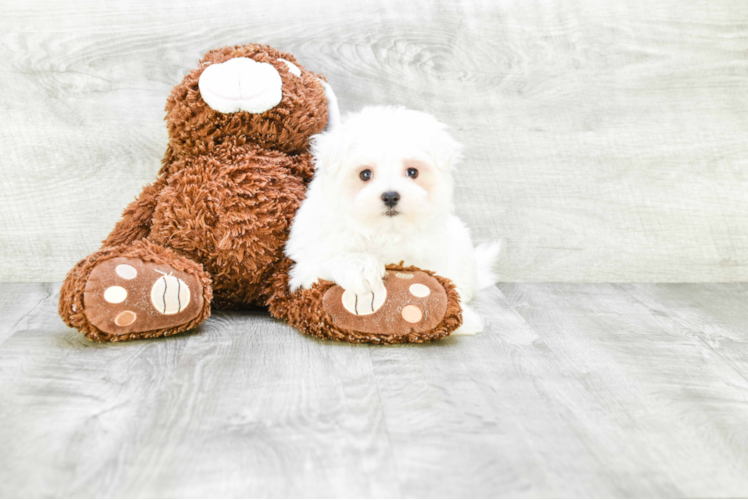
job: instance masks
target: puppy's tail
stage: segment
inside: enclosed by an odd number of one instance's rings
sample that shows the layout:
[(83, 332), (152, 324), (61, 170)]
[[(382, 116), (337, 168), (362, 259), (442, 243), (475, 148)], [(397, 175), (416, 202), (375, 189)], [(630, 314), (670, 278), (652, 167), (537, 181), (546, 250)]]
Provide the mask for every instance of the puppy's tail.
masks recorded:
[(494, 241), (496, 242), (483, 243), (475, 247), (475, 253), (478, 278), (477, 289), (480, 290), (495, 285), (499, 280), (499, 276), (495, 268), (502, 248), (502, 241)]

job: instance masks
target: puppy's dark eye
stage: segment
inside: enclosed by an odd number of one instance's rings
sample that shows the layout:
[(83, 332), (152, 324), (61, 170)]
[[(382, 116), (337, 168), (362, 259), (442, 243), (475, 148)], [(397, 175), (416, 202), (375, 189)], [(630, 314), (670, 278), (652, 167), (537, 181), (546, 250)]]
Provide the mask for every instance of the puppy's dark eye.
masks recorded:
[(414, 168), (408, 168), (406, 172), (406, 175), (411, 178), (414, 179), (418, 177), (418, 170)]
[(361, 171), (359, 175), (360, 179), (365, 182), (370, 180), (372, 177), (372, 171), (368, 169), (364, 169), (366, 170)]

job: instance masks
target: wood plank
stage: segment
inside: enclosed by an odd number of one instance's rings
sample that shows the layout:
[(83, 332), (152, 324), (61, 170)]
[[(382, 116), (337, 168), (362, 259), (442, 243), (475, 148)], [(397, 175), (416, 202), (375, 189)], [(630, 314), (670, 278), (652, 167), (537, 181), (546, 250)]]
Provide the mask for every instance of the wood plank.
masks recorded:
[(56, 315), (56, 299), (42, 302), (0, 347), (0, 467), (0, 496), (84, 497), (97, 496), (363, 496), (372, 497), (398, 496), (398, 484), (378, 481), (381, 476), (393, 476), (392, 461), (366, 346), (318, 342), (303, 336), (261, 312), (218, 312), (198, 332), (169, 338), (117, 344), (97, 344), (66, 328)]
[(485, 333), (426, 345), (380, 347), (323, 342), (303, 336), (260, 311), (217, 312), (199, 331), (170, 338), (117, 344), (97, 344), (66, 328), (56, 314), (58, 284), (1, 284), (0, 323), (8, 334), (0, 348), (0, 497), (288, 497), (744, 497), (748, 492), (748, 388), (744, 349), (748, 334), (744, 285), (503, 284), (486, 292), (476, 306), (489, 322)]
[(640, 301), (656, 315), (665, 315), (681, 326), (686, 333), (700, 340), (710, 349), (725, 360), (736, 372), (748, 380), (748, 306), (748, 284), (742, 283), (728, 284), (663, 284), (655, 286), (648, 284), (623, 284), (617, 285)]
[(15, 332), (30, 327), (29, 322), (35, 319), (33, 313), (35, 309), (47, 303), (56, 305), (59, 296), (57, 293), (60, 287), (60, 283), (3, 283), (0, 287), (0, 344)]
[(155, 412), (138, 450), (119, 486), (111, 492), (127, 496), (314, 497), (336, 496), (371, 497), (399, 496), (397, 483), (380, 480), (394, 475), (394, 465), (366, 346), (319, 342), (306, 337), (261, 313), (222, 313), (205, 327), (200, 335), (191, 338), (163, 398)]
[(12, 334), (0, 347), (0, 450), (0, 497), (55, 497), (94, 496), (105, 493), (134, 452), (144, 419), (147, 420), (189, 337), (183, 337), (123, 344), (99, 344), (88, 341), (80, 334), (67, 328), (57, 316), (57, 296), (52, 300), (45, 300), (22, 322), (17, 325)]
[[(372, 350), (372, 356), (383, 406), (405, 494), (409, 497), (487, 497), (626, 496), (625, 484), (596, 453), (584, 428), (578, 422), (578, 413), (588, 411), (593, 419), (600, 412), (590, 401), (582, 384), (564, 370), (556, 356), (536, 331), (515, 311), (497, 289), (490, 291), (478, 309), (489, 321), (489, 331), (473, 337), (457, 337), (432, 346)], [(674, 489), (666, 479), (652, 490), (663, 494)]]
[(593, 0), (504, 2), (481, 0), (314, 2), (291, 0), (249, 6), (242, 0), (195, 0), (156, 7), (149, 1), (67, 2), (9, 0), (4, 2), (0, 28), (1, 88), (0, 150), (0, 273), (0, 281), (60, 280), (73, 264), (98, 247), (125, 206), (154, 177), (167, 142), (162, 109), (170, 89), (207, 49), (256, 40), (293, 52), (309, 68), (326, 74), (339, 95), (343, 110), (355, 110), (367, 104), (400, 104), (437, 114), (466, 146), (466, 160), (456, 180), (458, 213), (470, 224), (478, 241), (502, 237), (508, 240), (501, 270), (506, 281), (748, 281), (748, 178), (743, 174), (748, 164), (748, 65), (748, 3), (731, 0), (696, 2), (630, 0), (612, 3)]
[[(748, 432), (742, 424), (748, 417), (748, 380), (723, 358), (671, 317), (679, 315), (678, 308), (653, 310), (615, 285), (524, 284), (518, 285), (507, 284), (499, 286), (509, 301), (529, 324), (538, 331), (551, 350), (557, 355), (563, 370), (583, 384), (588, 400), (598, 409), (594, 414), (577, 407), (577, 402), (568, 402), (598, 459), (606, 464), (620, 481), (625, 496), (678, 496), (741, 497), (748, 494)], [(735, 291), (732, 285), (716, 285), (726, 297)], [(652, 490), (664, 481), (672, 482), (673, 490)]]

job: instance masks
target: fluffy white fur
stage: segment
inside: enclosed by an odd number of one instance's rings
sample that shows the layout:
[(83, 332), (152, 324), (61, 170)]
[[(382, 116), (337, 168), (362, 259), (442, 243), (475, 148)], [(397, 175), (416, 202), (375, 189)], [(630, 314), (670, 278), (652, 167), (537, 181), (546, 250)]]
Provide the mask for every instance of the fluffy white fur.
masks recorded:
[[(473, 247), (468, 228), (453, 212), (453, 171), (461, 155), (462, 146), (449, 135), (445, 126), (430, 115), (400, 107), (368, 107), (357, 113), (348, 115), (339, 125), (313, 139), (316, 174), (309, 186), (306, 197), (295, 217), (285, 252), (296, 263), (290, 274), (291, 289), (308, 288), (320, 278), (333, 281), (358, 295), (381, 289), (386, 264), (401, 262), (430, 270), (453, 281), (460, 293), (464, 324), (455, 334), (474, 334), (483, 330), (483, 320), (469, 305), (477, 290), (494, 284), (498, 279), (493, 269), (500, 250), (499, 242)], [(382, 198), (383, 192), (397, 192), (400, 198), (395, 208), (388, 208)], [(370, 169), (373, 177), (367, 181), (360, 180), (360, 172)], [(417, 177), (409, 177), (406, 172), (413, 167), (419, 171)]]

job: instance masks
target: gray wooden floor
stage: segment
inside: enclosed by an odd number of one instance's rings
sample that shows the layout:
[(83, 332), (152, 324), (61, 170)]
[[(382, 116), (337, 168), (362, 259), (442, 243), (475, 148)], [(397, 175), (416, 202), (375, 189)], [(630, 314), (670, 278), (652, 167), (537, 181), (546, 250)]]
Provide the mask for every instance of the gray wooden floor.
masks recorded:
[(260, 311), (218, 313), (195, 333), (164, 339), (113, 345), (92, 343), (63, 325), (56, 315), (58, 284), (0, 284), (0, 496), (86, 497), (93, 496), (226, 496), (378, 497), (489, 496), (748, 496), (748, 284), (639, 285), (633, 284), (504, 284), (487, 292), (479, 307), (491, 323), (486, 333), (419, 346), (376, 347), (323, 342), (304, 337)]

